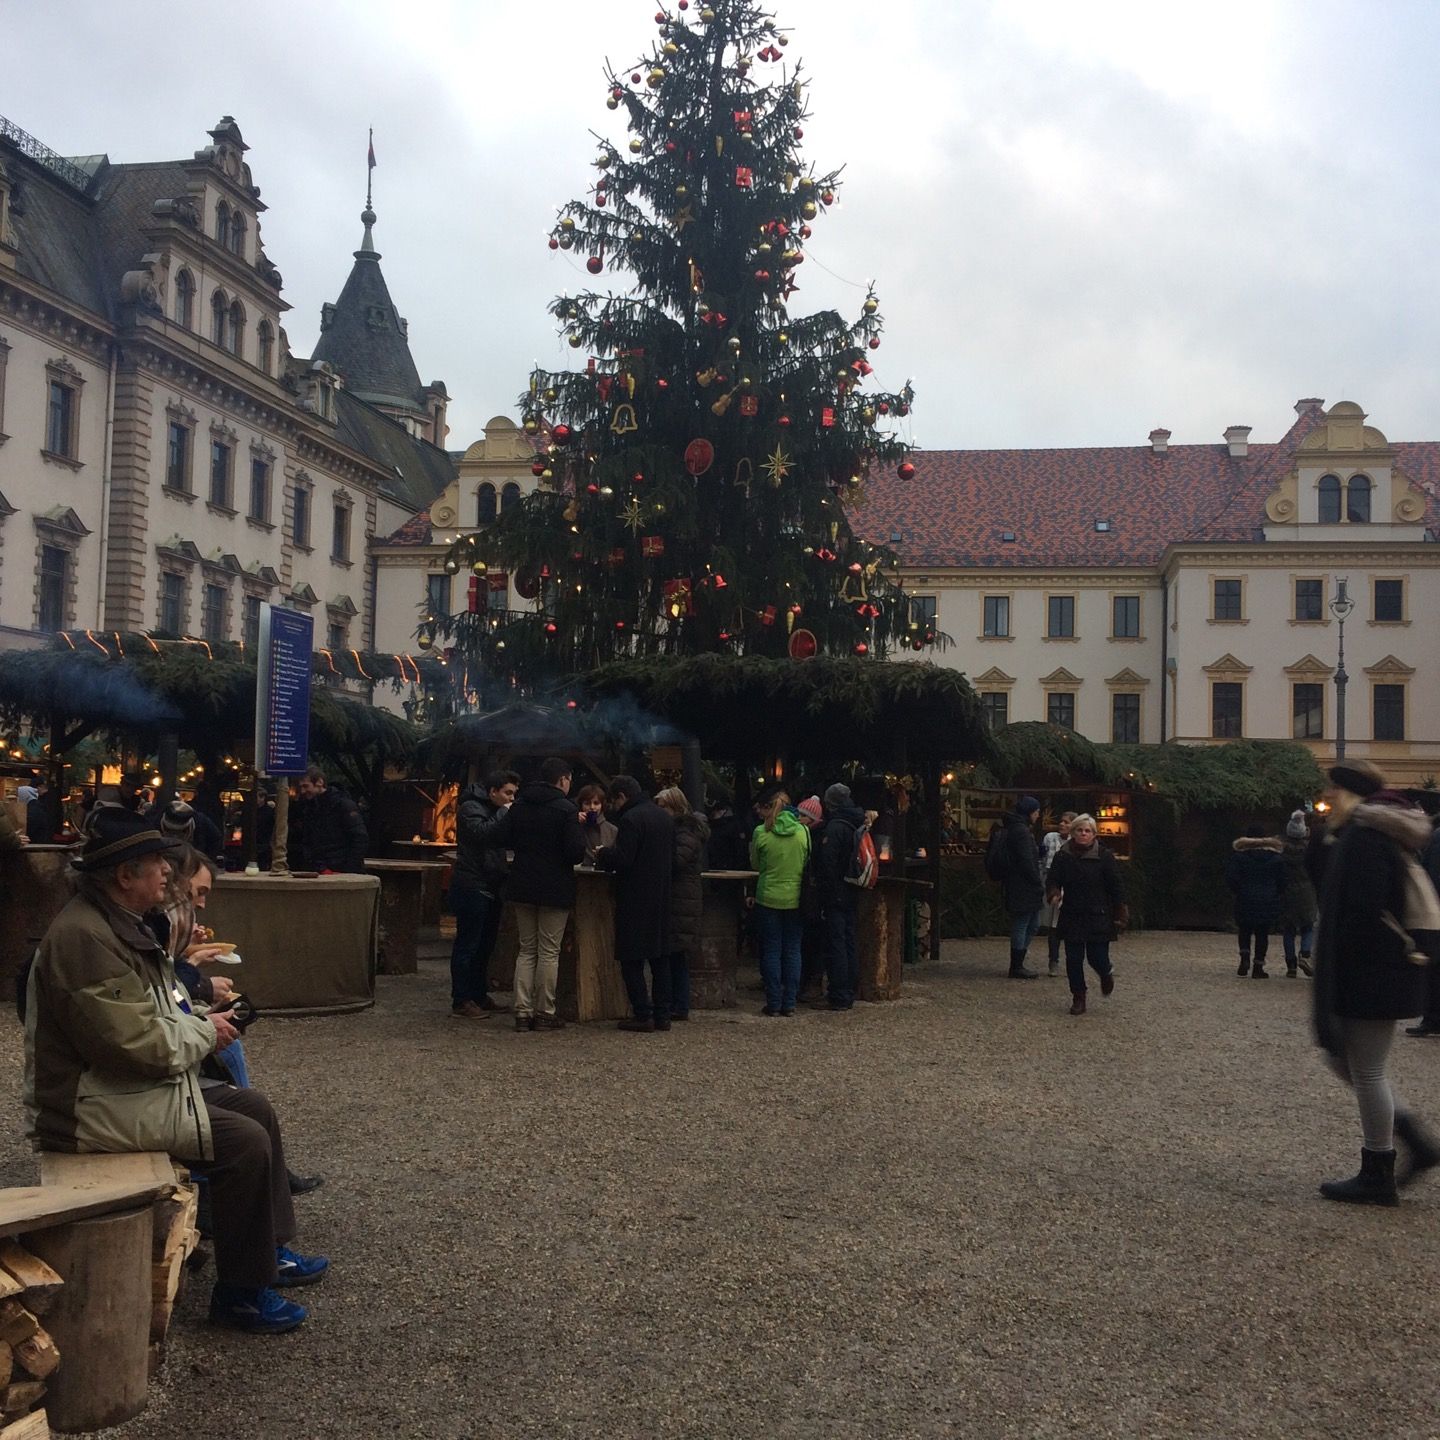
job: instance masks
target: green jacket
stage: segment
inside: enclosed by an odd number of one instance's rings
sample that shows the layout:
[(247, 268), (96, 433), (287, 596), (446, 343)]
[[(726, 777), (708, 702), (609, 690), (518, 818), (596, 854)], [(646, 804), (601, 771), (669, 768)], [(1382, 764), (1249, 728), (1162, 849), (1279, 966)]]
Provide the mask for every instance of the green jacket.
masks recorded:
[(180, 1009), (174, 966), (155, 936), (138, 919), (117, 907), (77, 895), (54, 920), (41, 943), (29, 978), (24, 1093), (28, 1134), (37, 1149), (73, 1152), (162, 1151), (187, 1160), (213, 1159), (210, 1128), (199, 1081), (199, 1063), (216, 1048), (216, 1032), (209, 1023)]
[(759, 873), (756, 896), (757, 903), (768, 908), (783, 910), (799, 909), (803, 874), (810, 850), (810, 833), (803, 823), (787, 809), (777, 817), (771, 831), (760, 825), (755, 830), (750, 843), (751, 864)]

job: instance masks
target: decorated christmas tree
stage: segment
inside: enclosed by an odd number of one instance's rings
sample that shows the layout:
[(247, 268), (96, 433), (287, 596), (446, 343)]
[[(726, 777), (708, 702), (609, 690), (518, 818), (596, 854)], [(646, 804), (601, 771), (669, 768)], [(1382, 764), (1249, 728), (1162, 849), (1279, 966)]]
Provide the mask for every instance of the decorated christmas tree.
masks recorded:
[(754, 0), (677, 1), (656, 15), (657, 41), (651, 56), (625, 72), (605, 71), (614, 138), (601, 135), (589, 194), (562, 207), (549, 247), (583, 263), (599, 288), (560, 296), (550, 307), (578, 361), (575, 370), (535, 372), (521, 401), (542, 484), (493, 523), (456, 543), (449, 568), (509, 572), (536, 612), (486, 612), (486, 580), (471, 586), (473, 611), (450, 623), (473, 675), (506, 671), (527, 680), (577, 673), (621, 655), (723, 651), (764, 655), (881, 654), (894, 643), (920, 648), (935, 637), (916, 621), (894, 579), (894, 556), (856, 537), (849, 515), (876, 465), (914, 474), (896, 424), (911, 411), (912, 391), (881, 392), (870, 380), (883, 326), (876, 295), (865, 294), (852, 321), (832, 311), (797, 313), (807, 244), (839, 193), (839, 171), (817, 173), (801, 156), (807, 99), (799, 67), (786, 64), (787, 36)]

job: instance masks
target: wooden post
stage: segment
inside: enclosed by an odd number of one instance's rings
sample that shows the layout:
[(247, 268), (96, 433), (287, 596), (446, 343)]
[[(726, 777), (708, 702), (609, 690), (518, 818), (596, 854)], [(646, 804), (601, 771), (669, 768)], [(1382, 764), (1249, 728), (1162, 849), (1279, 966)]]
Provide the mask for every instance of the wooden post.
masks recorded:
[(45, 1407), (52, 1428), (63, 1433), (95, 1431), (124, 1422), (141, 1413), (147, 1402), (151, 1292), (152, 1211), (148, 1203), (143, 1208), (101, 1216), (31, 1233), (26, 1242), (30, 1250), (60, 1274), (65, 1282), (45, 1320), (47, 1329), (65, 1360), (49, 1379)]
[(926, 796), (926, 842), (931, 888), (929, 900), (930, 910), (929, 953), (931, 961), (938, 961), (941, 953), (941, 904), (943, 812), (942, 763), (936, 759), (928, 763), (924, 781)]
[(179, 741), (176, 733), (168, 732), (160, 736), (157, 749), (158, 759), (158, 771), (162, 780), (155, 798), (156, 812), (162, 812), (167, 804), (177, 795)]

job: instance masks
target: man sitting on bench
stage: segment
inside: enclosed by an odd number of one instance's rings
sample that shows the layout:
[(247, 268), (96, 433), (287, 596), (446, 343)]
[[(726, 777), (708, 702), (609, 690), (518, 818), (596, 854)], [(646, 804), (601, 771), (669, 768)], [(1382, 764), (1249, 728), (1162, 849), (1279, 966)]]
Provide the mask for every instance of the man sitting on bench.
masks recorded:
[(25, 1088), (29, 1135), (37, 1149), (75, 1153), (168, 1152), (207, 1177), (215, 1229), (217, 1279), (210, 1305), (211, 1321), (253, 1332), (278, 1333), (299, 1327), (309, 1313), (272, 1288), (310, 1283), (323, 1277), (329, 1262), (288, 1249), (295, 1227), (279, 1122), (263, 1094), (202, 1076), (202, 1064), (239, 1034), (220, 1009), (202, 1018), (188, 1012), (169, 957), (144, 917), (163, 903), (174, 844), (143, 817), (118, 809), (97, 814), (75, 867), (77, 892), (42, 940), (28, 979)]

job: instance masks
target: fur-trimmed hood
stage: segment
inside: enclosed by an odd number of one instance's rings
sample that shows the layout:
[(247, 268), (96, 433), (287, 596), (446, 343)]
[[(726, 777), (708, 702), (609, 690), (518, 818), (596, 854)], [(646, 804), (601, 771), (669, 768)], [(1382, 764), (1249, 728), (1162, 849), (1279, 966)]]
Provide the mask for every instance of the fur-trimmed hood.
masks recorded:
[(1432, 836), (1432, 827), (1429, 819), (1422, 810), (1399, 797), (1388, 799), (1377, 796), (1360, 804), (1353, 812), (1348, 823), (1377, 830), (1409, 851), (1418, 852), (1424, 849)]
[(1242, 853), (1250, 851), (1270, 851), (1278, 854), (1284, 850), (1284, 843), (1280, 837), (1239, 837), (1233, 843), (1233, 849), (1237, 852)]

